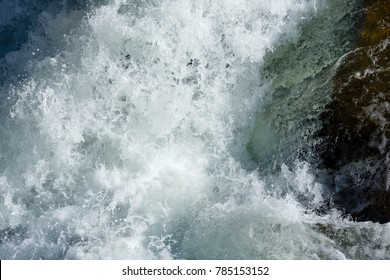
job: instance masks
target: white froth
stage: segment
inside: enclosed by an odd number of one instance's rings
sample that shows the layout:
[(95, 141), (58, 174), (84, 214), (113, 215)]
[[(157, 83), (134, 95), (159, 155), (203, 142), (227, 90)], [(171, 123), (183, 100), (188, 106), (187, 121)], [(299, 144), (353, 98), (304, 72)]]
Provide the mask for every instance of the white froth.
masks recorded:
[(72, 22), (80, 18), (80, 12), (54, 16), (44, 14), (46, 35), (60, 51), (54, 56), (33, 60), (28, 69), (30, 78), (13, 90), (18, 100), (12, 111), (12, 122), (15, 126), (11, 139), (20, 139), (13, 146), (17, 164), (11, 164), (0, 178), (0, 185), (4, 200), (2, 204), (0, 230), (20, 225), (26, 228), (26, 238), (20, 243), (2, 245), (5, 258), (86, 258), (90, 259), (213, 258), (342, 258), (346, 257), (326, 237), (310, 228), (306, 220), (316, 223), (317, 216), (305, 213), (304, 206), (295, 199), (300, 195), (307, 196), (310, 206), (322, 202), (321, 187), (311, 174), (308, 165), (300, 164), (295, 171), (283, 166), (274, 188), (286, 181), (291, 182), (292, 193), (288, 196), (273, 196), (256, 173), (245, 170), (242, 166), (248, 156), (245, 149), (255, 113), (263, 97), (260, 70), (265, 55), (286, 40), (292, 40), (299, 34), (298, 25), (301, 19), (312, 15), (316, 1), (306, 0), (256, 1), (252, 0), (216, 1), (147, 1), (137, 4), (132, 1), (116, 0), (85, 16), (79, 27), (73, 28)]

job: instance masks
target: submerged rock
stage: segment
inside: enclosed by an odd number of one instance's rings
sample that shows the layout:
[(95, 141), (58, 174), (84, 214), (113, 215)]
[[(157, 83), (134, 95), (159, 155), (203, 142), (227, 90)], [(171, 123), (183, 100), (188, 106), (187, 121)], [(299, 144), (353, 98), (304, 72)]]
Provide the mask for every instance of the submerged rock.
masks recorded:
[(390, 141), (390, 95), (389, 91), (390, 71), (390, 50), (388, 46), (390, 39), (390, 2), (381, 0), (326, 1), (322, 10), (301, 25), (301, 34), (296, 41), (285, 44), (267, 56), (263, 70), (265, 78), (271, 77), (272, 82), (268, 89), (271, 96), (259, 111), (247, 148), (258, 166), (258, 170), (264, 174), (274, 171), (279, 172), (283, 163), (293, 170), (295, 160), (309, 162), (315, 171), (317, 179), (324, 187), (323, 195), (329, 204), (319, 206), (326, 211), (335, 206), (359, 221), (367, 220), (384, 223), (390, 221)]
[(267, 56), (262, 70), (263, 78), (272, 80), (269, 87), (265, 89), (266, 98), (256, 117), (256, 122), (247, 147), (259, 167), (259, 171), (265, 174), (275, 171), (279, 172), (282, 165), (285, 164), (291, 168), (296, 160), (307, 161), (316, 165), (317, 155), (314, 148), (323, 140), (314, 136), (322, 127), (322, 123), (318, 116), (325, 111), (326, 106), (332, 101), (334, 66), (339, 57), (355, 47), (362, 20), (362, 2), (354, 0), (342, 1), (327, 0), (314, 16), (308, 18), (301, 23), (299, 37), (294, 41), (290, 41), (271, 52)]
[(334, 201), (336, 205), (354, 218), (359, 221), (369, 220), (382, 223), (390, 222), (390, 46), (390, 2), (386, 0), (365, 0), (364, 20), (357, 47), (342, 58), (336, 74), (333, 81), (334, 85), (333, 98), (327, 111), (323, 114), (322, 118), (324, 125), (319, 135), (327, 143), (322, 155), (324, 166), (332, 172), (334, 189)]

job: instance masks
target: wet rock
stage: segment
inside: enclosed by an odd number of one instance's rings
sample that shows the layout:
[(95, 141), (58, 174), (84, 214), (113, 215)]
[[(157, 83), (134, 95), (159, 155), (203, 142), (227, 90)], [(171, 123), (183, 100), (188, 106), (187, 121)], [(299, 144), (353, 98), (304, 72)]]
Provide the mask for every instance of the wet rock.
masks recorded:
[(334, 202), (338, 207), (343, 209), (355, 219), (360, 221), (369, 220), (384, 223), (390, 221), (390, 45), (390, 2), (386, 0), (365, 0), (364, 21), (357, 46), (354, 50), (342, 58), (334, 79), (333, 99), (329, 106), (328, 110), (322, 117), (324, 125), (319, 135), (326, 140), (326, 147), (322, 152), (322, 159), (325, 166), (333, 174)]
[(332, 101), (333, 83), (332, 78), (334, 74), (333, 66), (341, 56), (355, 47), (363, 16), (362, 11), (363, 7), (361, 1), (352, 0), (342, 1), (328, 0), (322, 2), (322, 6), (315, 15), (302, 22), (300, 26), (300, 36), (294, 40), (286, 43), (267, 55), (262, 72), (263, 78), (271, 80), (270, 86), (264, 89), (266, 98), (256, 117), (256, 122), (249, 141), (247, 148), (258, 166), (259, 171), (264, 175), (274, 171), (280, 171), (282, 164), (286, 164), (289, 168), (294, 168), (296, 160), (309, 162), (316, 168), (318, 154), (313, 149), (323, 139), (315, 137), (317, 131), (321, 129), (322, 123), (318, 116), (325, 110), (326, 105)]

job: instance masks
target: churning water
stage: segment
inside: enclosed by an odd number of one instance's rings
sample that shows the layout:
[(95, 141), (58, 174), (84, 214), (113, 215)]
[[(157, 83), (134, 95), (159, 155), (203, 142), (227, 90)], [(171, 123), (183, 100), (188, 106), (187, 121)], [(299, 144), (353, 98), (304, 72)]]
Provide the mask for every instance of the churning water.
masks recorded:
[[(332, 77), (339, 58), (353, 47), (358, 22), (359, 1), (331, 0), (184, 0), (36, 1), (5, 1), (0, 2), (1, 23), (4, 34), (9, 30), (8, 43), (1, 49), (0, 182), (0, 259), (299, 259), (390, 258), (390, 224), (352, 221), (335, 209), (319, 211), (329, 196), (326, 181), (316, 169), (310, 150), (313, 141), (311, 135), (318, 125), (315, 117), (331, 98)], [(277, 129), (281, 119), (290, 119), (288, 127)]]

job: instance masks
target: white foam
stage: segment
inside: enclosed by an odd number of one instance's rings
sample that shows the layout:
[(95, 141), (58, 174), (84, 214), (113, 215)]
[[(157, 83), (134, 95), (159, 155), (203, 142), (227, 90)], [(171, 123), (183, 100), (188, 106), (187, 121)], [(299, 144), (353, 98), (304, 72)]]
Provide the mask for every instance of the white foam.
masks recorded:
[[(263, 97), (259, 73), (265, 54), (283, 42), (297, 37), (299, 21), (314, 11), (315, 1), (284, 0), (280, 1), (196, 1), (148, 1), (137, 6), (131, 1), (112, 1), (86, 17), (78, 28), (73, 29), (65, 39), (56, 36), (56, 26), (61, 24), (61, 14), (50, 18), (46, 32), (61, 50), (55, 56), (33, 61), (29, 69), (31, 78), (15, 89), (18, 100), (12, 111), (12, 125), (22, 128), (10, 131), (20, 141), (13, 144), (16, 163), (9, 166), (1, 182), (7, 196), (20, 197), (28, 201), (10, 205), (4, 213), (16, 211), (19, 218), (5, 222), (1, 229), (17, 225), (22, 217), (29, 217), (27, 237), (20, 245), (3, 245), (6, 258), (88, 258), (92, 259), (121, 258), (303, 258), (345, 257), (328, 239), (308, 227), (306, 220), (315, 221), (315, 215), (307, 214), (292, 192), (289, 196), (271, 196), (258, 174), (243, 169), (248, 157), (245, 148), (255, 112)], [(307, 165), (303, 164), (293, 171), (284, 168), (281, 175), (285, 180), (292, 181), (296, 192), (306, 196), (315, 204), (321, 202), (321, 187), (314, 179)]]

